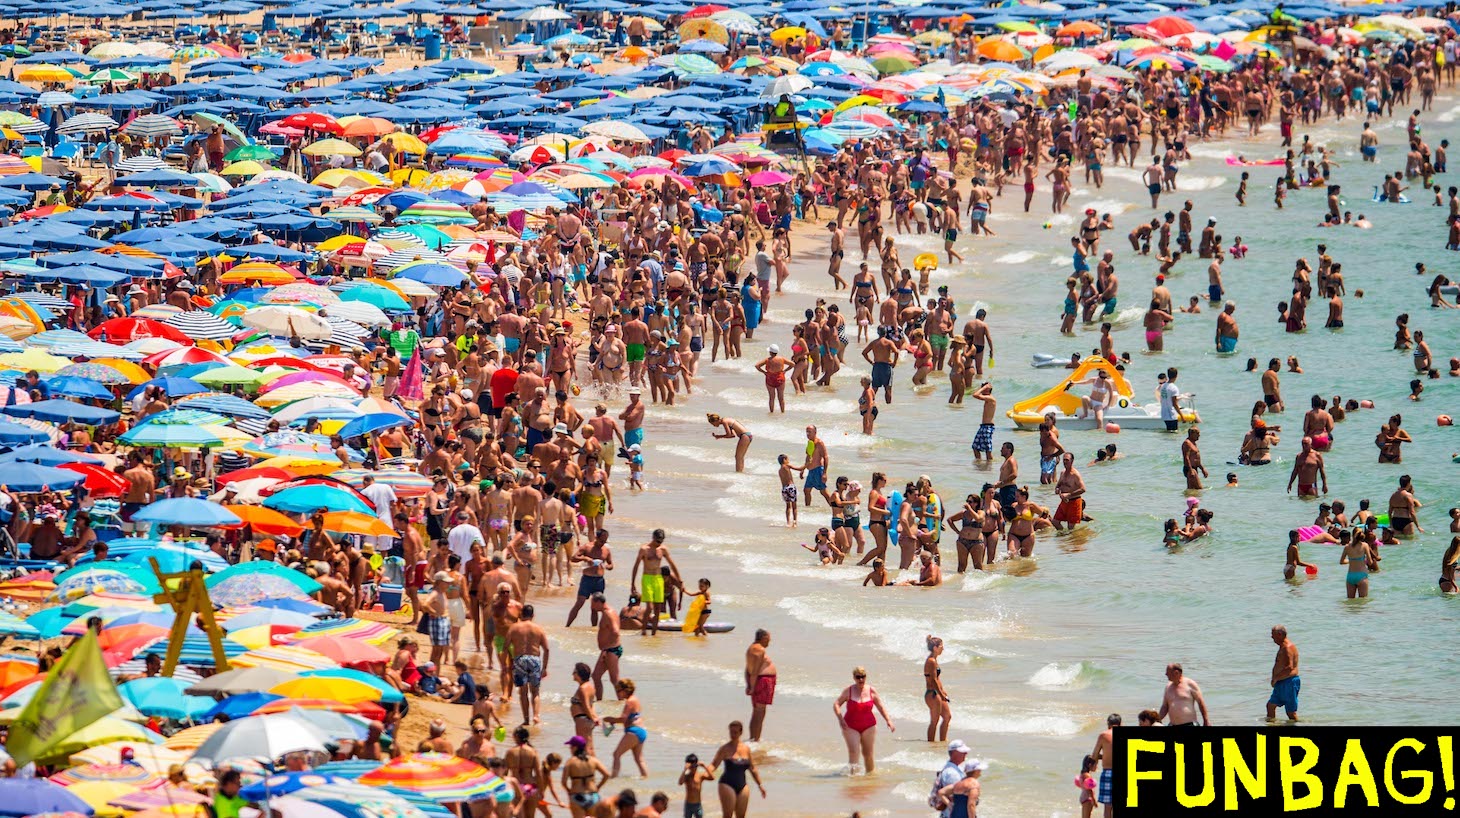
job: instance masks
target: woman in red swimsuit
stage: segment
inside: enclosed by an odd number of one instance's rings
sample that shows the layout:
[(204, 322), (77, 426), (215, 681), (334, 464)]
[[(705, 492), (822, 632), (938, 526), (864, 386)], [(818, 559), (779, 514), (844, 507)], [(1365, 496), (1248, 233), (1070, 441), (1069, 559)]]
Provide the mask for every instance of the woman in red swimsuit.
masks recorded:
[(843, 691), (833, 705), (848, 751), (848, 763), (854, 775), (860, 766), (869, 774), (875, 769), (874, 752), (876, 729), (876, 713), (880, 713), (890, 731), (895, 732), (895, 728), (876, 690), (867, 683), (867, 674), (865, 668), (858, 666), (853, 671), (854, 683)]

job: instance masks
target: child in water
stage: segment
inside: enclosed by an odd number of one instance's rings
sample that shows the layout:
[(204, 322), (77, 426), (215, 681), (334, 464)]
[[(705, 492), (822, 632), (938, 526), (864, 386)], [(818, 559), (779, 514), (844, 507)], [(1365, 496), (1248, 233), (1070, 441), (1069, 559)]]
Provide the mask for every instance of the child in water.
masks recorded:
[(781, 495), (785, 505), (786, 524), (788, 528), (795, 528), (798, 523), (798, 491), (791, 476), (793, 471), (805, 472), (804, 467), (797, 467), (790, 465), (789, 458), (786, 454), (780, 454), (777, 459), (778, 465), (778, 474), (781, 485)]
[[(704, 601), (704, 606), (701, 610), (692, 635), (706, 636), (705, 626), (711, 611), (711, 596), (710, 591), (711, 583), (708, 578), (699, 578), (698, 583), (698, 591), (685, 593), (689, 597), (702, 597)], [(686, 610), (691, 606), (686, 605)]]
[(829, 528), (821, 527), (815, 536), (815, 546), (801, 543), (801, 547), (816, 554), (821, 565), (840, 564), (843, 560), (843, 554), (832, 542)]
[(629, 463), (630, 471), (629, 488), (642, 491), (644, 487), (643, 479), (644, 461), (641, 445), (636, 443), (628, 447), (626, 454), (626, 459)]
[(1079, 802), (1081, 810), (1081, 818), (1090, 818), (1095, 807), (1097, 782), (1093, 774), (1097, 762), (1092, 756), (1086, 755), (1083, 760), (1080, 771), (1073, 782), (1079, 791)]

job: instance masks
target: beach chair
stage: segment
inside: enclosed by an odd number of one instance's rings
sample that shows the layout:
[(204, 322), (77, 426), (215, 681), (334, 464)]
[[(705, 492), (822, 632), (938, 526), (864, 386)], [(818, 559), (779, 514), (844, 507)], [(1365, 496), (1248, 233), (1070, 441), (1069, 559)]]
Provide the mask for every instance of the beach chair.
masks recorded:
[(64, 142), (55, 146), (52, 150), (52, 157), (56, 159), (66, 161), (69, 165), (81, 154), (81, 147), (78, 143)]

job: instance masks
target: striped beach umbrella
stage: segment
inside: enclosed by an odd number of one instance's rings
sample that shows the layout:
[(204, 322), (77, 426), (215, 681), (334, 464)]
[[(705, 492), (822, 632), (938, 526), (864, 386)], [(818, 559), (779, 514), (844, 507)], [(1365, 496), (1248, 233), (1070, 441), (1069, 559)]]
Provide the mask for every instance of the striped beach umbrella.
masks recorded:
[(118, 123), (110, 117), (99, 113), (81, 113), (67, 119), (56, 129), (59, 134), (78, 134), (110, 131), (118, 128)]
[(124, 175), (134, 173), (139, 173), (168, 166), (163, 160), (157, 157), (148, 155), (140, 155), (120, 161), (115, 167), (117, 175)]
[(95, 71), (82, 78), (83, 82), (94, 84), (103, 83), (128, 83), (135, 82), (139, 79), (139, 75), (119, 68), (108, 68)]
[(148, 138), (180, 135), (183, 131), (181, 124), (173, 118), (159, 114), (148, 114), (136, 118), (122, 127), (123, 132), (133, 136)]
[(436, 224), (460, 224), (475, 223), (476, 219), (460, 205), (438, 200), (424, 200), (411, 206), (401, 213), (399, 218), (405, 220), (415, 220), (423, 223)]
[(154, 786), (161, 783), (163, 779), (159, 776), (136, 764), (112, 763), (110, 764), (84, 764), (73, 767), (51, 776), (49, 781), (66, 786), (90, 781), (126, 784), (132, 784), (139, 788)]
[(365, 476), (370, 475), (374, 477), (377, 483), (390, 486), (400, 499), (410, 499), (423, 496), (430, 491), (432, 484), (431, 478), (413, 471), (397, 470), (342, 470), (330, 475), (358, 488), (362, 487)]
[(419, 753), (394, 759), (359, 777), (359, 783), (368, 786), (387, 786), (421, 794), (439, 802), (458, 802), (488, 798), (507, 787), (506, 783), (474, 762), (442, 753)]
[(250, 651), (230, 659), (230, 664), (235, 667), (264, 667), (296, 673), (311, 670), (319, 670), (339, 667), (338, 663), (316, 652), (290, 645), (277, 645)]
[(192, 45), (183, 47), (174, 52), (172, 58), (174, 62), (185, 63), (211, 59), (217, 59), (221, 56), (219, 52), (207, 46)]

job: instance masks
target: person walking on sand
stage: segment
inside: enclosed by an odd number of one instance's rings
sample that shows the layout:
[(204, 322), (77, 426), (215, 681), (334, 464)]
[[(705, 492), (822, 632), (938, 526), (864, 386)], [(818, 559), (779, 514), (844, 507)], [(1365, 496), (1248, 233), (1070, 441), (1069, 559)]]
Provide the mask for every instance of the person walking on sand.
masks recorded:
[(745, 472), (745, 459), (753, 437), (740, 422), (727, 418), (715, 413), (707, 413), (707, 421), (712, 427), (717, 426), (724, 430), (724, 434), (712, 433), (712, 437), (716, 439), (737, 439), (735, 454), (736, 472)]
[(1182, 665), (1178, 663), (1170, 663), (1165, 670), (1168, 681), (1163, 695), (1163, 699), (1158, 718), (1165, 719), (1169, 716), (1169, 727), (1187, 727), (1198, 726), (1197, 718), (1199, 713), (1201, 726), (1212, 726), (1203, 695), (1198, 684), (1191, 678), (1185, 677)]
[(867, 670), (859, 666), (853, 669), (853, 684), (844, 689), (832, 706), (848, 750), (848, 762), (850, 773), (856, 775), (859, 765), (864, 773), (871, 774), (875, 768), (874, 755), (877, 719), (876, 714), (880, 713), (890, 732), (895, 732), (895, 727), (877, 692), (867, 681)]
[(1288, 637), (1288, 632), (1284, 625), (1278, 624), (1271, 628), (1271, 639), (1278, 647), (1270, 679), (1272, 691), (1266, 706), (1266, 716), (1269, 721), (1275, 721), (1277, 708), (1281, 705), (1290, 721), (1299, 721), (1299, 695), (1301, 684), (1299, 673), (1299, 655), (1297, 647)]
[(745, 689), (752, 702), (752, 715), (749, 728), (751, 742), (759, 742), (766, 715), (767, 708), (773, 704), (777, 680), (776, 666), (766, 651), (772, 639), (768, 630), (758, 629), (745, 657)]

